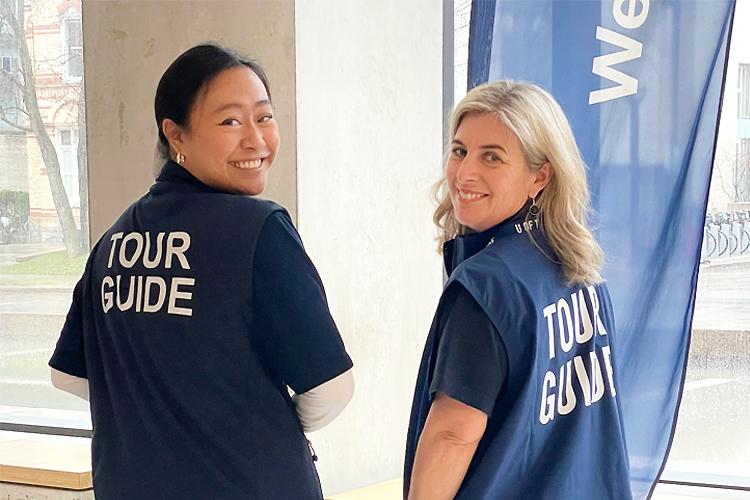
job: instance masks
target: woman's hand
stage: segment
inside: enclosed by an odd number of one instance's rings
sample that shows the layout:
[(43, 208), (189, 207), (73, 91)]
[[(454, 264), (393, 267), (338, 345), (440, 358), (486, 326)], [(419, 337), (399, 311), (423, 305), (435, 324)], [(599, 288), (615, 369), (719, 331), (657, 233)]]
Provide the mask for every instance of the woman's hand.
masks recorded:
[(438, 500), (454, 498), (461, 484), (487, 424), (487, 415), (481, 411), (439, 392), (432, 404), (417, 448), (410, 486), (409, 500)]

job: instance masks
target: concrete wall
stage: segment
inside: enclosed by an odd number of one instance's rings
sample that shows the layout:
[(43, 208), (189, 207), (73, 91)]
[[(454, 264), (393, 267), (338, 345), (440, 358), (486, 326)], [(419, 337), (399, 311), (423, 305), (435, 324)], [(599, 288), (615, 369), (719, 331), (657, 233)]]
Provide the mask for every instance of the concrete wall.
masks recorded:
[(126, 207), (145, 192), (153, 182), (154, 156), (157, 134), (153, 111), (153, 100), (158, 81), (166, 67), (184, 50), (204, 41), (216, 41), (257, 59), (268, 73), (281, 134), (282, 147), (273, 168), (265, 196), (281, 203), (296, 215), (296, 188), (294, 100), (294, 4), (293, 0), (213, 1), (118, 1), (84, 1), (83, 15), (90, 205), (92, 241), (96, 241)]
[(331, 309), (355, 364), (356, 394), (349, 408), (329, 427), (310, 436), (320, 459), (318, 466), (325, 492), (329, 494), (401, 475), (406, 431), (420, 355), (442, 285), (441, 263), (435, 249), (430, 188), (440, 175), (442, 132), (442, 2), (387, 0), (365, 2), (353, 0), (301, 0), (296, 3), (297, 117), (299, 227), (306, 247), (324, 280)]

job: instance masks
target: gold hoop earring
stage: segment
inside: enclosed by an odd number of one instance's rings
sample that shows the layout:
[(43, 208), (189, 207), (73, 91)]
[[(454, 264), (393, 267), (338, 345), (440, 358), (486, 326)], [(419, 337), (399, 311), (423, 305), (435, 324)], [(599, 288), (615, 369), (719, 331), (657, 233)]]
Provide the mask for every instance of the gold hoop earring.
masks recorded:
[(181, 153), (177, 153), (175, 156), (176, 163), (180, 164), (178, 165), (183, 165), (185, 160), (185, 156)]

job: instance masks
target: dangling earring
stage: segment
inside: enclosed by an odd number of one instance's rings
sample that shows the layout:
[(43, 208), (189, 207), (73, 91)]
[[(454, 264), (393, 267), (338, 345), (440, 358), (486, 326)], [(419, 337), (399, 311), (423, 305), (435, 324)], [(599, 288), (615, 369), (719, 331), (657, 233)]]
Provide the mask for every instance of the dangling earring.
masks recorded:
[(178, 165), (183, 165), (183, 164), (185, 160), (185, 156), (181, 153), (177, 152), (175, 156), (176, 163), (180, 164)]
[(538, 194), (533, 197), (532, 198), (532, 203), (529, 209), (529, 213), (532, 217), (536, 217), (538, 216), (540, 212), (540, 208), (537, 204), (537, 198)]

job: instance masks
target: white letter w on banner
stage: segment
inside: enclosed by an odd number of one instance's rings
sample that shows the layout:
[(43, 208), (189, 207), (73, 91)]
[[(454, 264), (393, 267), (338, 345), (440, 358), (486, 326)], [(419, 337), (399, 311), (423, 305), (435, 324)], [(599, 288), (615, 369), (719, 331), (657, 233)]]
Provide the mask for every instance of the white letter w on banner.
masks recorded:
[(638, 89), (638, 79), (612, 68), (612, 66), (635, 59), (640, 58), (642, 54), (642, 43), (623, 35), (597, 25), (596, 38), (601, 41), (616, 45), (623, 49), (622, 51), (600, 56), (594, 57), (592, 72), (597, 75), (615, 82), (620, 85), (589, 92), (589, 104), (596, 104), (635, 94)]

